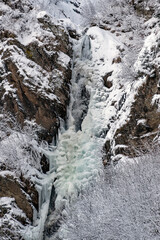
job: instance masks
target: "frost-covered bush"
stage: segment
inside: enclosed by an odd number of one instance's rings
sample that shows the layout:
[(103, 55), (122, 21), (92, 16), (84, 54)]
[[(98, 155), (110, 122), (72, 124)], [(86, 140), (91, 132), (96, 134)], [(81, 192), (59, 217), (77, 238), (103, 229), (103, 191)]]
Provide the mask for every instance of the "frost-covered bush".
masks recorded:
[(38, 0), (34, 1), (32, 0), (33, 4), (37, 5), (38, 6), (39, 5), (42, 9), (46, 9), (50, 4), (55, 4), (59, 2), (61, 0)]
[[(122, 73), (120, 78), (124, 78), (131, 81), (135, 80), (135, 71), (133, 67), (143, 43), (143, 37), (144, 31), (143, 27), (144, 19), (136, 15), (134, 7), (131, 3), (131, 1), (123, 0), (119, 1), (115, 0), (111, 1), (107, 0), (107, 1), (103, 0), (95, 1), (90, 0), (83, 4), (82, 5), (82, 14), (84, 18), (84, 24), (90, 25), (95, 24), (101, 27), (107, 27), (112, 30), (117, 32), (118, 36), (124, 33), (127, 37), (124, 44), (125, 48), (123, 53), (122, 51)], [(125, 40), (120, 37), (121, 41)]]
[[(81, 11), (86, 23), (88, 24), (95, 23), (97, 24), (103, 22), (112, 23), (118, 19), (119, 20), (123, 20), (125, 15), (128, 16), (133, 12), (133, 7), (127, 3), (123, 0), (119, 1), (115, 0), (111, 1), (107, 0), (103, 0), (95, 1), (90, 0), (88, 1), (83, 3), (81, 7), (82, 11)], [(131, 20), (126, 23), (131, 23), (129, 24), (133, 23), (134, 25), (134, 21), (132, 18), (132, 22)], [(133, 13), (132, 16), (133, 17)]]
[(97, 182), (95, 186), (85, 193), (79, 200), (79, 201), (67, 210), (67, 218), (63, 223), (60, 229), (60, 237), (64, 240), (112, 240), (110, 239), (117, 240), (122, 239), (124, 240), (143, 239), (147, 240), (160, 239), (160, 158), (159, 152), (156, 153), (125, 162), (120, 163), (114, 168), (107, 169), (104, 179)]
[(27, 122), (26, 120), (26, 123), (23, 129), (22, 129), (13, 117), (7, 114), (1, 114), (0, 133), (1, 138), (0, 139), (0, 168), (3, 170), (9, 170), (13, 171), (17, 174), (19, 175), (21, 174), (25, 175), (29, 174), (30, 175), (33, 170), (34, 169), (41, 170), (40, 160), (42, 156), (42, 154), (40, 144), (38, 141), (37, 131), (38, 126), (33, 122)]
[[(136, 29), (140, 27), (141, 23), (137, 27), (138, 22), (136, 18), (139, 16), (145, 17), (143, 13), (143, 12), (147, 14), (147, 12), (151, 11), (151, 13), (154, 13), (159, 5), (159, 1), (157, 0), (145, 0), (141, 1), (131, 0), (133, 1), (127, 0), (111, 0), (113, 1), (107, 0), (89, 0), (87, 1), (83, 1), (81, 5), (81, 12), (84, 18), (84, 22), (88, 24), (99, 24), (102, 22), (110, 23), (113, 24), (113, 22), (120, 21), (125, 25), (127, 31), (132, 29), (132, 28)], [(142, 12), (141, 14), (139, 13)]]
[(153, 18), (146, 22), (145, 24), (148, 29), (150, 29), (150, 33), (148, 37), (145, 40), (144, 45), (142, 49), (139, 54), (138, 58), (135, 64), (135, 69), (139, 75), (140, 74), (147, 75), (151, 77), (155, 77), (156, 75), (156, 71), (158, 72), (160, 62), (159, 57), (159, 40), (160, 36), (159, 29), (159, 22), (158, 18)]
[(159, 4), (159, 0), (144, 0), (138, 1), (140, 0), (135, 0), (133, 1), (135, 6), (137, 7), (135, 8), (142, 7), (143, 9), (144, 10), (148, 10), (152, 8), (157, 7)]
[(20, 220), (26, 224), (30, 222), (26, 219), (26, 216), (22, 210), (17, 207), (16, 203), (14, 198), (5, 197), (1, 197), (0, 200), (0, 217), (1, 215), (0, 222), (0, 234), (1, 240), (20, 240), (24, 239), (20, 236), (20, 231), (25, 228), (24, 227), (20, 221), (18, 220)]

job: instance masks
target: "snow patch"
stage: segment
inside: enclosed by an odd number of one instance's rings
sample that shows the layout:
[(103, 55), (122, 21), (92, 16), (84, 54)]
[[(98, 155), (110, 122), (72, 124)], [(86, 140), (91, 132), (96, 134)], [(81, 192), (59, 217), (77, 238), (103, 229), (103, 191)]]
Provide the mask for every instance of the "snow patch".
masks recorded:
[(146, 123), (146, 119), (140, 119), (137, 121), (137, 125), (141, 125), (139, 124), (145, 125)]
[(70, 61), (70, 57), (61, 51), (59, 53), (58, 60), (59, 64), (62, 64), (60, 65), (64, 67), (67, 68)]
[(152, 99), (152, 103), (151, 101), (152, 105), (156, 104), (157, 108), (157, 111), (160, 112), (160, 94), (155, 94)]

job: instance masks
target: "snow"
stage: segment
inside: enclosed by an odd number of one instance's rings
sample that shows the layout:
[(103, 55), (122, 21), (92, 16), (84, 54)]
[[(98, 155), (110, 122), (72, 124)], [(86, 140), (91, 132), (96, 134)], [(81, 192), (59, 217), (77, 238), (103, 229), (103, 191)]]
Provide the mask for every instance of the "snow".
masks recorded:
[(151, 136), (156, 136), (158, 133), (158, 131), (153, 132), (144, 134), (140, 137), (141, 139)]
[[(123, 46), (123, 44), (112, 34), (107, 31), (106, 31), (95, 26), (96, 27), (92, 27), (87, 31), (87, 35), (90, 36), (91, 39), (93, 39), (94, 45), (92, 45), (93, 49), (92, 54), (93, 52), (93, 58), (98, 59), (96, 60), (104, 59), (104, 65), (101, 65), (99, 69), (102, 71), (107, 65), (110, 72), (115, 67), (112, 64), (113, 59), (118, 56), (119, 53), (118, 48), (119, 46)], [(107, 73), (107, 70), (106, 71)]]
[(40, 11), (37, 15), (37, 19), (40, 19), (46, 17), (47, 15), (46, 11)]
[(115, 150), (119, 148), (127, 148), (129, 146), (121, 144), (117, 144), (114, 149)]
[(38, 17), (44, 17), (45, 13), (46, 13), (53, 16), (56, 19), (67, 19), (65, 18), (71, 19), (71, 21), (77, 24), (78, 24), (82, 21), (82, 17), (81, 16), (78, 12), (79, 9), (74, 5), (75, 2), (77, 6), (81, 4), (77, 1), (58, 1), (40, 0), (36, 0), (34, 1), (32, 0), (32, 2), (36, 9), (40, 11)]
[[(59, 133), (57, 146), (54, 151), (44, 151), (48, 157), (50, 162), (50, 170), (47, 176), (54, 174), (54, 185), (57, 196), (55, 203), (56, 212), (60, 210), (67, 204), (77, 198), (78, 194), (89, 185), (92, 181), (98, 177), (102, 167), (102, 150), (106, 140), (112, 141), (116, 130), (122, 126), (129, 120), (131, 107), (138, 89), (146, 80), (145, 76), (140, 78), (133, 84), (122, 77), (122, 63), (113, 63), (113, 59), (122, 55), (119, 50), (125, 46), (112, 34), (104, 30), (97, 27), (91, 27), (81, 39), (74, 43), (74, 48), (71, 97), (70, 105), (68, 111), (68, 128), (66, 131), (61, 125), (61, 132)], [(76, 129), (77, 120), (76, 116), (80, 116), (82, 109), (86, 106), (82, 106), (78, 96), (84, 85), (89, 95), (89, 99), (87, 112), (81, 124), (81, 129)], [(108, 78), (114, 84), (110, 89), (104, 86), (102, 77), (112, 70), (112, 75)], [(65, 55), (60, 53), (59, 59), (67, 63), (69, 59), (65, 59)], [(117, 145), (114, 150), (118, 147), (126, 148), (126, 145)], [(48, 211), (42, 210), (44, 217)], [(118, 159), (124, 156), (118, 155)], [(38, 230), (33, 229), (34, 232), (38, 232)], [(42, 226), (39, 222), (37, 226)], [(43, 187), (40, 187), (40, 192)], [(48, 204), (47, 201), (43, 204)]]
[(140, 119), (137, 121), (137, 125), (143, 124), (142, 125), (146, 124), (146, 119)]
[(0, 171), (0, 176), (5, 177), (9, 176), (7, 175), (15, 177), (16, 176), (15, 173), (8, 170), (4, 170), (6, 171)]
[[(22, 173), (25, 178), (29, 178), (32, 176), (30, 175), (37, 176), (41, 168), (40, 163), (41, 150), (35, 133), (34, 127), (27, 127), (27, 124), (26, 126), (23, 130), (23, 131), (19, 129), (17, 130), (15, 125), (12, 130), (8, 128), (7, 124), (1, 120), (1, 124), (2, 132), (1, 134), (0, 149), (1, 154), (0, 159), (0, 163), (10, 170), (6, 171), (1, 171), (0, 174), (4, 177), (8, 175), (14, 176), (20, 176)], [(3, 130), (4, 127), (5, 130)], [(36, 155), (36, 160), (35, 158)]]
[[(20, 209), (18, 207), (16, 203), (14, 198), (5, 197), (1, 197), (0, 200), (0, 214), (2, 210), (2, 215), (3, 217), (0, 218), (0, 226), (3, 236), (3, 234), (5, 230), (7, 234), (9, 231), (14, 231), (15, 234), (20, 232), (23, 228), (23, 231), (25, 228), (20, 222), (15, 219), (18, 218), (16, 219), (20, 218), (25, 219), (29, 222), (27, 218), (26, 217), (25, 213)], [(7, 211), (5, 211), (3, 213), (3, 209)], [(7, 235), (5, 236), (9, 237)], [(9, 227), (8, 225), (9, 222)], [(3, 237), (2, 239), (4, 239)], [(4, 213), (4, 216), (3, 215)]]
[[(139, 54), (138, 58), (135, 64), (135, 70), (151, 77), (154, 77), (155, 73), (154, 74), (155, 68), (156, 67), (158, 67), (160, 60), (158, 55), (158, 51), (157, 51), (158, 47), (159, 38), (160, 38), (159, 28), (158, 23), (152, 30), (148, 37), (146, 39), (143, 47)], [(157, 56), (156, 53), (156, 51), (157, 52)]]
[(7, 205), (11, 203), (11, 202), (15, 200), (12, 198), (5, 197), (1, 197), (0, 200), (0, 205)]
[(70, 0), (70, 2), (68, 1), (69, 2), (60, 1), (57, 5), (64, 15), (65, 16), (66, 16), (72, 20), (72, 22), (77, 23), (77, 24), (80, 23), (81, 19), (82, 18), (80, 14), (79, 14), (75, 11), (76, 9), (71, 2)]
[[(157, 66), (160, 64), (160, 56), (155, 59), (151, 47), (157, 47), (159, 35), (156, 31), (152, 32), (145, 42), (145, 44), (133, 68), (136, 73), (142, 72), (145, 74), (133, 82), (128, 81), (123, 73), (123, 57), (120, 49), (125, 49), (126, 47), (119, 39), (116, 35), (97, 27), (91, 27), (83, 33), (79, 25), (82, 21), (82, 16), (75, 11), (77, 8), (69, 1), (51, 1), (37, 0), (33, 2), (35, 8), (31, 14), (24, 16), (24, 21), (22, 25), (24, 32), (20, 27), (20, 20), (16, 20), (11, 24), (5, 17), (1, 17), (0, 21), (4, 21), (8, 30), (13, 29), (18, 36), (18, 40), (25, 45), (35, 42), (40, 46), (44, 40), (43, 37), (48, 36), (46, 41), (50, 41), (49, 37), (54, 38), (53, 34), (41, 28), (38, 20), (47, 18), (59, 25), (63, 25), (67, 29), (77, 30), (80, 35), (85, 35), (78, 40), (73, 40), (74, 50), (71, 95), (70, 105), (68, 111), (68, 115), (67, 130), (61, 123), (61, 129), (58, 138), (57, 146), (52, 146), (50, 151), (39, 147), (35, 139), (33, 140), (26, 134), (14, 132), (9, 136), (7, 140), (4, 138), (1, 143), (1, 161), (5, 161), (5, 159), (10, 153), (7, 148), (9, 144), (14, 158), (14, 165), (19, 169), (36, 184), (37, 191), (39, 192), (39, 213), (35, 213), (35, 217), (34, 226), (25, 229), (24, 236), (26, 240), (42, 239), (45, 221), (46, 221), (49, 207), (49, 202), (52, 186), (54, 185), (57, 196), (55, 204), (56, 211), (61, 210), (68, 203), (76, 199), (79, 193), (98, 177), (102, 166), (102, 149), (107, 139), (112, 142), (114, 151), (117, 147), (126, 148), (126, 145), (116, 145), (114, 148), (114, 135), (117, 129), (124, 125), (129, 120), (131, 107), (138, 89), (146, 80), (146, 75), (153, 75), (152, 67), (145, 66), (144, 68), (146, 57)], [(1, 49), (12, 51), (12, 60), (16, 65), (18, 69), (18, 73), (24, 77), (24, 84), (43, 96), (52, 100), (60, 101), (53, 93), (47, 93), (51, 89), (57, 87), (61, 87), (61, 72), (57, 70), (49, 76), (47, 71), (43, 70), (39, 65), (28, 59), (24, 56), (23, 52), (18, 52), (11, 46), (7, 46), (7, 42), (3, 42), (0, 47)], [(37, 163), (29, 161), (28, 156), (24, 155), (22, 141), (25, 145), (29, 142), (33, 145), (35, 149), (44, 153), (48, 156), (50, 164), (50, 171), (45, 175), (37, 171), (40, 167)], [(58, 55), (58, 63), (66, 69), (71, 59), (64, 53), (60, 51)], [(108, 88), (104, 86), (103, 78), (108, 72), (113, 72), (107, 79), (112, 82), (112, 87)], [(14, 90), (13, 86), (4, 81), (3, 85), (7, 94), (11, 93), (14, 94)], [(81, 100), (81, 95), (83, 87), (85, 87), (87, 96), (85, 105)], [(152, 98), (152, 104), (159, 104), (160, 95), (158, 94)], [(84, 118), (81, 124), (77, 123), (83, 111), (85, 111)], [(156, 24), (155, 18), (146, 24), (151, 27)], [(122, 62), (113, 64), (113, 60), (119, 57), (122, 58)], [(1, 199), (0, 205), (6, 201), (8, 205), (13, 200), (7, 199)], [(139, 119), (136, 124), (145, 124), (145, 119)], [(3, 3), (1, 8), (6, 11), (11, 11)], [(6, 176), (10, 171), (2, 171), (1, 175)], [(53, 75), (54, 75), (52, 84), (48, 79)], [(46, 54), (54, 54), (52, 50)], [(19, 13), (15, 11), (17, 18)], [(118, 155), (118, 159), (124, 155)]]
[[(25, 217), (26, 219), (26, 216), (21, 209), (19, 209), (15, 203), (15, 199), (13, 198), (5, 197), (1, 197), (0, 200), (0, 205), (1, 207), (5, 207), (9, 209), (10, 209), (10, 214), (14, 214), (18, 216), (18, 215), (22, 217)], [(1, 220), (0, 224), (2, 224), (3, 220), (1, 219), (2, 221)], [(7, 213), (6, 216), (7, 218)]]
[[(61, 73), (60, 71), (56, 70), (52, 73), (51, 71), (51, 76), (53, 73), (54, 79), (55, 80), (51, 81), (50, 80), (50, 76), (46, 70), (42, 69), (39, 65), (32, 61), (26, 58), (25, 53), (24, 55), (23, 51), (18, 50), (18, 52), (15, 50), (13, 46), (5, 46), (4, 44), (4, 51), (12, 50), (12, 62), (14, 62), (18, 68), (17, 73), (22, 76), (23, 76), (24, 79), (23, 84), (29, 87), (31, 91), (32, 90), (35, 91), (39, 94), (40, 94), (46, 98), (53, 100), (59, 101), (59, 100), (55, 94), (51, 93), (50, 88), (53, 92), (55, 88), (55, 87), (60, 86), (60, 85), (62, 81), (60, 81)], [(2, 84), (5, 90), (6, 90), (4, 96), (11, 92), (14, 93), (15, 91), (14, 87), (6, 81), (3, 81)], [(62, 57), (61, 59), (61, 63), (65, 66), (66, 62), (69, 61), (69, 57), (65, 56), (65, 53), (62, 60)]]
[(60, 50), (58, 58), (58, 62), (64, 67), (67, 68), (70, 61), (71, 60), (70, 57), (61, 51)]
[(13, 93), (17, 92), (16, 91), (16, 89), (12, 86), (14, 85), (11, 85), (7, 82), (6, 81), (2, 81), (2, 85), (5, 90), (5, 92), (3, 96), (4, 99), (5, 95), (7, 95), (12, 92)]

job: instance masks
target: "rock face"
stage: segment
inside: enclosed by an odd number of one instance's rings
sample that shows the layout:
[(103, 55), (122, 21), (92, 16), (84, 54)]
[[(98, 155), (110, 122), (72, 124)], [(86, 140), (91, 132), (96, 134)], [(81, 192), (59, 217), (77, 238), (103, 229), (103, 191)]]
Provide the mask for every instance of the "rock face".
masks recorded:
[(0, 177), (0, 197), (1, 201), (0, 202), (0, 215), (1, 219), (0, 232), (1, 239), (9, 239), (9, 237), (12, 239), (19, 240), (17, 239), (22, 239), (18, 230), (24, 226), (32, 222), (33, 220), (33, 208), (37, 210), (38, 210), (38, 195), (33, 184), (32, 183), (24, 179), (20, 179), (16, 178), (11, 174), (10, 176), (9, 171), (1, 176)]
[[(30, 185), (32, 184), (26, 181), (26, 183), (23, 182), (23, 183), (19, 181), (13, 177), (9, 175), (7, 175), (4, 177), (0, 176), (0, 184), (1, 188), (0, 191), (0, 196), (1, 198), (4, 197), (14, 198), (16, 203), (19, 208), (23, 210), (29, 220), (32, 221), (33, 219), (33, 210), (32, 206), (34, 205), (34, 206), (38, 211), (38, 203), (37, 205), (38, 199), (38, 195), (34, 188), (35, 187)], [(23, 220), (22, 218), (22, 223), (26, 221), (25, 219)], [(27, 193), (27, 197), (26, 195)]]
[[(0, 217), (2, 220), (2, 226), (0, 226), (0, 239), (5, 240), (9, 238), (15, 240), (22, 239), (17, 230), (21, 229), (24, 225), (32, 224), (33, 218), (33, 209), (38, 210), (38, 193), (32, 179), (37, 179), (49, 170), (49, 164), (42, 152), (38, 152), (38, 146), (44, 141), (51, 143), (54, 137), (56, 138), (61, 121), (66, 121), (67, 107), (69, 103), (71, 71), (72, 43), (71, 38), (76, 41), (79, 37), (75, 29), (72, 29), (72, 24), (68, 23), (63, 20), (59, 21), (32, 6), (29, 0), (2, 0), (0, 12), (0, 118), (1, 122), (0, 129), (0, 202)], [(144, 77), (145, 81), (139, 87), (131, 106), (129, 115), (126, 122), (117, 129), (114, 125), (118, 113), (123, 110), (123, 106), (126, 101), (125, 83), (120, 86), (114, 86), (115, 72), (109, 69), (102, 77), (102, 82), (106, 88), (107, 94), (111, 96), (111, 104), (107, 107), (114, 107), (110, 109), (114, 116), (107, 120), (108, 127), (104, 128), (104, 138), (111, 128), (111, 123), (115, 131), (111, 140), (106, 141), (105, 148), (106, 155), (107, 163), (114, 159), (118, 159), (123, 155), (131, 157), (136, 156), (138, 150), (147, 151), (146, 145), (151, 142), (158, 136), (160, 120), (160, 111), (159, 62), (154, 60), (159, 58), (159, 36), (155, 34), (156, 43), (144, 57), (142, 69), (137, 73), (134, 82)], [(104, 30), (109, 31), (116, 36), (120, 36), (128, 32), (127, 38), (130, 41), (134, 40), (134, 31), (131, 35), (131, 25), (128, 30), (121, 27), (122, 23), (116, 20), (114, 30), (107, 24), (101, 26)], [(88, 110), (89, 98), (88, 93), (84, 87), (79, 94), (77, 105), (82, 101), (83, 110), (82, 119), (84, 118)], [(139, 16), (146, 14), (146, 19), (150, 18), (153, 12), (152, 7), (145, 12), (140, 0), (140, 5), (135, 4), (136, 11)], [(58, 227), (58, 217), (52, 220), (52, 226), (48, 226), (48, 235)], [(120, 57), (114, 58), (112, 64), (121, 66), (124, 62), (123, 53)], [(15, 163), (20, 159), (20, 164), (29, 167), (25, 176)], [(32, 134), (24, 132), (25, 126), (34, 126), (35, 139), (32, 139)], [(50, 210), (54, 211), (55, 192), (53, 188), (51, 195)], [(82, 55), (84, 58), (91, 59), (91, 55), (86, 55), (86, 50), (82, 44)], [(7, 114), (14, 119), (15, 125), (8, 119), (7, 124), (2, 124), (5, 120)], [(114, 98), (116, 89), (125, 89), (119, 93), (120, 98)], [(10, 152), (5, 156), (6, 149), (11, 147), (12, 143), (11, 153), (14, 152), (14, 157)], [(81, 120), (76, 124), (77, 131), (81, 129)], [(14, 129), (16, 124), (21, 129), (21, 133)], [(86, 41), (91, 49), (90, 37)], [(69, 1), (73, 5), (75, 2)], [(78, 8), (79, 4), (74, 6)], [(33, 162), (36, 159), (38, 163)], [(12, 162), (12, 166), (8, 165)], [(67, 24), (70, 25), (67, 29)], [(153, 55), (152, 59), (149, 58)]]
[[(150, 35), (146, 38), (146, 42), (143, 47), (139, 55), (138, 60), (138, 65), (137, 74), (134, 79), (135, 83), (140, 79), (144, 79), (143, 84), (139, 85), (137, 92), (134, 97), (134, 101), (132, 102), (129, 115), (127, 120), (121, 127), (117, 128), (115, 132), (112, 140), (108, 140), (105, 145), (106, 157), (107, 161), (104, 161), (104, 163), (109, 162), (113, 159), (116, 161), (120, 159), (123, 155), (131, 157), (134, 157), (140, 154), (148, 152), (153, 145), (157, 142), (159, 134), (160, 118), (159, 98), (160, 96), (159, 79), (160, 75), (159, 60), (159, 52), (160, 50), (158, 42), (159, 42), (159, 38), (158, 29), (154, 22), (152, 31)], [(159, 21), (157, 18), (157, 22), (159, 25)], [(147, 42), (150, 41), (150, 44)]]
[[(25, 127), (26, 123), (32, 123), (36, 124), (37, 128), (36, 132), (38, 137), (38, 142), (44, 140), (51, 144), (53, 137), (57, 135), (61, 119), (66, 120), (67, 106), (69, 102), (69, 87), (71, 76), (70, 61), (72, 54), (70, 39), (69, 34), (61, 22), (54, 20), (44, 12), (39, 12), (27, 1), (12, 1), (8, 0), (1, 2), (0, 19), (0, 23), (1, 27), (0, 32), (0, 111), (1, 117), (7, 113), (11, 114), (21, 128)], [(17, 208), (21, 210), (26, 214), (22, 218), (19, 216), (18, 221), (24, 225), (33, 221), (33, 207), (38, 210), (38, 194), (32, 181), (20, 174), (17, 177), (8, 175), (4, 177), (0, 175), (0, 198), (6, 198), (13, 199), (13, 205), (16, 204)], [(44, 154), (41, 160), (42, 170), (47, 173), (49, 166)], [(6, 207), (2, 211), (3, 205), (0, 211), (1, 217), (5, 219), (7, 213), (11, 207)], [(7, 233), (13, 239), (20, 239), (20, 236), (17, 235), (13, 233)], [(0, 238), (5, 240), (5, 232), (0, 229)], [(2, 174), (6, 169), (0, 161), (0, 166)], [(4, 135), (6, 140), (10, 133)], [(10, 122), (8, 128), (13, 127)], [(9, 222), (4, 224), (9, 227)], [(16, 215), (12, 217), (16, 220)], [(11, 158), (6, 161), (11, 161)]]
[[(24, 45), (18, 41), (18, 36), (11, 32), (5, 29), (1, 31), (1, 40), (5, 47), (1, 51), (1, 73), (2, 71), (1, 80), (1, 105), (3, 109), (13, 113), (21, 124), (23, 126), (25, 119), (34, 120), (43, 127), (42, 138), (50, 142), (52, 141), (52, 137), (56, 134), (59, 126), (59, 118), (65, 119), (66, 113), (66, 107), (69, 101), (69, 83), (71, 75), (70, 67), (61, 63), (59, 57), (59, 53), (67, 58), (69, 64), (69, 56), (71, 53), (69, 43), (68, 35), (61, 26), (55, 26), (47, 20), (39, 19), (40, 23), (40, 27), (46, 29), (46, 35), (41, 38), (43, 39), (33, 41), (27, 45)], [(50, 34), (50, 37), (46, 36), (48, 30)], [(6, 85), (10, 88), (8, 92)]]
[(139, 89), (138, 93), (135, 98), (135, 102), (133, 104), (131, 108), (130, 116), (130, 120), (121, 128), (116, 131), (115, 138), (115, 145), (120, 145), (120, 144), (128, 146), (127, 148), (116, 149), (115, 154), (123, 154), (131, 156), (135, 156), (137, 150), (146, 150), (147, 144), (151, 144), (151, 143), (158, 133), (158, 129), (160, 121), (160, 112), (157, 111), (157, 107), (156, 104), (152, 104), (152, 99), (154, 95), (159, 93), (159, 91), (157, 87), (157, 82), (158, 78), (156, 77), (152, 78), (148, 77), (146, 77), (146, 83), (143, 84)]
[(158, 75), (152, 78), (151, 79), (148, 75), (145, 82), (139, 89), (131, 108), (129, 120), (120, 128), (116, 130), (113, 141), (107, 141), (105, 145), (106, 156), (108, 163), (112, 159), (113, 155), (117, 161), (124, 155), (126, 156), (133, 157), (137, 156), (150, 150), (150, 147), (155, 143), (154, 138), (155, 140), (159, 133), (160, 113), (157, 109), (157, 103), (152, 104), (152, 100), (155, 95), (159, 94), (159, 90), (157, 84), (159, 79)]

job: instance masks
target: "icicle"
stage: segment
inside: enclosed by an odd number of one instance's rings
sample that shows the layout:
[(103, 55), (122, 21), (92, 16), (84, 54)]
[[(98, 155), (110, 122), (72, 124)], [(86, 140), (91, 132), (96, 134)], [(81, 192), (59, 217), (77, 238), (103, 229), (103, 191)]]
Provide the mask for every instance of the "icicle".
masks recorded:
[(87, 59), (90, 60), (92, 59), (91, 47), (91, 43), (90, 38), (88, 35), (85, 35), (82, 45), (81, 56), (81, 60)]

